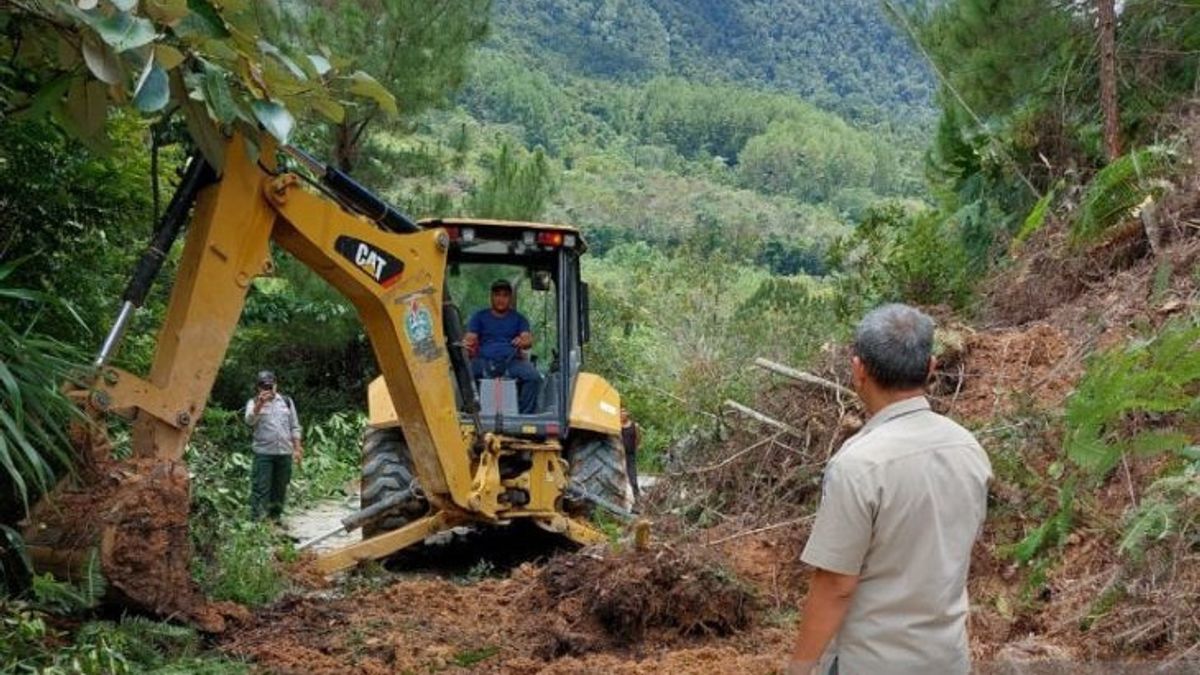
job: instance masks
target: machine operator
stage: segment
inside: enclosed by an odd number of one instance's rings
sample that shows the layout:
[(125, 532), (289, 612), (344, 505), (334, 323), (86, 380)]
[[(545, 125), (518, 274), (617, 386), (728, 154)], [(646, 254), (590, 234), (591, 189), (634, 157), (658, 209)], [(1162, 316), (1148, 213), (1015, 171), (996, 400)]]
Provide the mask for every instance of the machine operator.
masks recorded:
[(490, 307), (474, 313), (468, 323), (468, 331), (463, 340), (472, 358), (472, 370), (475, 378), (506, 377), (518, 380), (518, 406), (520, 414), (533, 414), (536, 410), (541, 377), (536, 368), (523, 354), (534, 344), (528, 319), (513, 307), (513, 290), (509, 280), (497, 279), (490, 286)]

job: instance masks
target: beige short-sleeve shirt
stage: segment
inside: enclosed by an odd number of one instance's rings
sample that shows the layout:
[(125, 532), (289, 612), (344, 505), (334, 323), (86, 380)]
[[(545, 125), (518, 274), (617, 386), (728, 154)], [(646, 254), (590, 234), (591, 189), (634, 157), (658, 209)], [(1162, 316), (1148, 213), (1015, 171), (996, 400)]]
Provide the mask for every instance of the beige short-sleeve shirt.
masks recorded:
[(924, 396), (897, 402), (876, 413), (860, 432), (847, 441), (826, 467), (820, 508), (801, 559), (811, 566), (860, 578), (843, 625), (826, 655), (826, 662), (837, 656), (839, 675), (866, 673), (968, 673), (970, 666), (966, 627), (968, 606), (966, 583), (972, 546), (985, 518), (988, 483), (992, 477), (989, 459), (973, 436), (954, 421), (933, 412)]

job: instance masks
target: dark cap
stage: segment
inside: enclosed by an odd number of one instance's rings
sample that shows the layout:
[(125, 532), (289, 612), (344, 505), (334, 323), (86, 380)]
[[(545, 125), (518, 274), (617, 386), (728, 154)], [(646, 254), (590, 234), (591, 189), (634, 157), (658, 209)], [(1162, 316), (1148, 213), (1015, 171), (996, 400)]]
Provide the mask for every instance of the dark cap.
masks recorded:
[(492, 283), (490, 288), (492, 292), (503, 290), (511, 294), (513, 289), (511, 283), (505, 279), (497, 279)]
[(276, 384), (276, 378), (273, 372), (268, 370), (263, 370), (258, 373), (256, 381), (256, 384), (260, 386), (271, 386)]

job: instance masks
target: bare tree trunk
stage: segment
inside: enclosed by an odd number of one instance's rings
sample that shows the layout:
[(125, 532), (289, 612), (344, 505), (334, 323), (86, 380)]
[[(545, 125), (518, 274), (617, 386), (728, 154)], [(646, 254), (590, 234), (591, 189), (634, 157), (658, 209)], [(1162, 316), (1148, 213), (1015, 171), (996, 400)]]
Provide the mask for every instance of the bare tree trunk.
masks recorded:
[(1107, 158), (1110, 162), (1122, 155), (1117, 96), (1116, 55), (1115, 36), (1116, 22), (1114, 0), (1097, 0), (1100, 55), (1100, 99), (1104, 119), (1103, 124), (1104, 141)]

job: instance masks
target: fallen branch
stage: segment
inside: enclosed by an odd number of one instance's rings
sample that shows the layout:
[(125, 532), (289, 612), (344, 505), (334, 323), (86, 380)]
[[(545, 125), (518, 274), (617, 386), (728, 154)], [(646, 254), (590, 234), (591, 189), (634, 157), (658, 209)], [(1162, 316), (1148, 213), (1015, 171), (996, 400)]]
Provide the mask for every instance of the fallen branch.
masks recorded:
[(831, 390), (841, 396), (849, 396), (852, 401), (856, 400), (854, 391), (844, 386), (832, 381), (760, 357), (755, 359), (754, 365), (764, 369), (789, 378)]
[(713, 546), (746, 536), (748, 536), (792, 525), (796, 525), (809, 520), (815, 517), (814, 515), (809, 515), (762, 527), (736, 533), (707, 543), (708, 546)]
[(778, 433), (762, 439), (743, 449), (736, 452), (723, 460), (719, 462), (702, 467), (679, 472), (672, 475), (694, 475), (716, 470), (721, 468), (729, 464), (738, 458), (756, 449), (775, 441), (781, 434)]
[(724, 406), (762, 423), (793, 435), (799, 438), (803, 437), (803, 433), (787, 424), (764, 414), (758, 411), (730, 399), (723, 402)]

